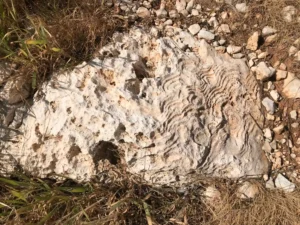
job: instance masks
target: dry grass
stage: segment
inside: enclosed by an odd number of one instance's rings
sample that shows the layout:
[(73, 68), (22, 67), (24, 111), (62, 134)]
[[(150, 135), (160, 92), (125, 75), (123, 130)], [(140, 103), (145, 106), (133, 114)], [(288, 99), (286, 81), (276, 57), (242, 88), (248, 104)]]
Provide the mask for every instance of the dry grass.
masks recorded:
[[(126, 174), (122, 174), (125, 178), (121, 181), (108, 184), (101, 184), (94, 182), (83, 184), (77, 184), (71, 181), (66, 181), (62, 183), (56, 183), (50, 180), (42, 180), (20, 175), (10, 179), (0, 177), (0, 223), (5, 224), (105, 224), (112, 225), (131, 224), (138, 225), (143, 224), (196, 225), (200, 224), (223, 225), (262, 225), (277, 224), (295, 225), (300, 223), (300, 194), (299, 189), (293, 193), (287, 194), (277, 191), (266, 191), (259, 182), (260, 194), (253, 200), (242, 200), (236, 197), (237, 184), (224, 180), (205, 180), (188, 188), (184, 194), (173, 187), (164, 187), (158, 188), (145, 184), (142, 180), (130, 177)], [(202, 196), (204, 187), (209, 183), (214, 185), (222, 192), (221, 200), (211, 203)]]
[(0, 59), (9, 61), (15, 65), (15, 71), (9, 79), (14, 79), (20, 76), (29, 83), (34, 91), (41, 84), (55, 71), (69, 67), (91, 58), (93, 54), (99, 47), (108, 42), (110, 37), (114, 31), (124, 29), (124, 21), (114, 16), (114, 9), (105, 7), (102, 1), (86, 0), (88, 1), (74, 0), (63, 1), (55, 0), (2, 0), (0, 3)]

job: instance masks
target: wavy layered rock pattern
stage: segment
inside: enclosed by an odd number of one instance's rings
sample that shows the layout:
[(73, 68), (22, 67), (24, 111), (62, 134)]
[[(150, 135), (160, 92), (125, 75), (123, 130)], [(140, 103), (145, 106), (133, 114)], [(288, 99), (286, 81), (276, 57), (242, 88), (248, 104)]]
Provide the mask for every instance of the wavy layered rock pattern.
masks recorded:
[(112, 44), (101, 49), (99, 57), (87, 63), (77, 66), (73, 71), (54, 75), (50, 82), (45, 85), (42, 91), (37, 93), (33, 104), (22, 124), (20, 132), (2, 146), (4, 152), (11, 157), (26, 170), (40, 177), (56, 174), (82, 181), (87, 180), (103, 170), (103, 164), (118, 164), (122, 154), (129, 172), (142, 175), (146, 180), (159, 184), (183, 183), (190, 182), (200, 173), (212, 176), (235, 178), (246, 176), (258, 176), (266, 173), (268, 165), (266, 158), (261, 148), (263, 117), (261, 111), (261, 100), (256, 80), (242, 60), (232, 58), (218, 53), (203, 40), (199, 41), (189, 34), (177, 28), (171, 28), (174, 34), (170, 37), (156, 38), (137, 28), (133, 29), (127, 34), (115, 34)]

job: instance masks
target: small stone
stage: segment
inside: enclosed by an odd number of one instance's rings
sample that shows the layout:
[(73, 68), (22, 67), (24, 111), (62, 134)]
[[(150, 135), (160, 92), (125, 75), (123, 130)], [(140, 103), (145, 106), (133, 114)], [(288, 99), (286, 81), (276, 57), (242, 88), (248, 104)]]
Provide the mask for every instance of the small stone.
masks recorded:
[(191, 15), (196, 16), (200, 15), (199, 14), (199, 11), (196, 9), (192, 9), (191, 14)]
[(295, 159), (296, 158), (296, 154), (292, 153), (290, 155), (291, 158)]
[(274, 84), (272, 83), (274, 82), (268, 81), (267, 85), (267, 89), (270, 90), (274, 90), (275, 88)]
[(276, 105), (274, 101), (267, 97), (265, 97), (262, 102), (262, 103), (266, 110), (269, 114), (274, 114), (276, 109)]
[(268, 36), (265, 40), (265, 44), (268, 45), (272, 44), (277, 38), (277, 34), (273, 34), (275, 35)]
[(194, 4), (194, 0), (190, 0), (187, 5), (186, 8), (187, 11), (190, 12), (192, 11)]
[(276, 73), (276, 79), (277, 81), (285, 79), (287, 76), (288, 72), (283, 70), (277, 70)]
[(217, 17), (212, 17), (208, 20), (208, 24), (214, 27), (214, 28), (218, 27), (219, 24), (216, 18)]
[(208, 31), (204, 30), (200, 30), (199, 34), (198, 32), (198, 37), (201, 38), (205, 39), (206, 40), (213, 40), (215, 37), (216, 36), (212, 33)]
[(221, 199), (221, 194), (219, 190), (212, 186), (208, 186), (210, 187), (207, 187), (203, 194), (206, 198), (207, 200), (212, 201), (217, 201)]
[(263, 177), (264, 181), (268, 181), (269, 179), (269, 178), (268, 174), (264, 174)]
[(216, 41), (214, 41), (213, 44), (214, 47), (218, 47), (219, 45), (220, 44)]
[(172, 18), (178, 18), (179, 16), (178, 12), (175, 10), (170, 10), (169, 13), (169, 17)]
[(284, 81), (282, 92), (285, 97), (290, 98), (300, 98), (300, 79), (296, 77), (294, 73), (292, 73), (288, 72), (287, 78)]
[(278, 102), (280, 100), (280, 96), (278, 92), (276, 91), (278, 90), (272, 90), (271, 89), (270, 94), (274, 101)]
[(281, 139), (280, 143), (281, 142), (283, 144), (287, 143), (286, 142), (286, 139)]
[(250, 59), (248, 62), (249, 67), (251, 67), (255, 65), (254, 60)]
[(268, 52), (264, 52), (260, 53), (257, 57), (258, 59), (262, 59), (266, 58), (269, 54)]
[(292, 123), (291, 126), (291, 127), (295, 129), (299, 127), (299, 123), (295, 122), (296, 123)]
[(221, 17), (224, 21), (225, 20), (228, 18), (228, 12), (224, 11), (221, 13)]
[(297, 119), (297, 111), (296, 110), (292, 110), (290, 113), (290, 117), (295, 120)]
[(291, 22), (292, 22), (295, 17), (296, 13), (297, 13), (297, 9), (294, 6), (290, 5), (285, 7), (284, 7), (282, 11), (282, 14), (283, 18), (285, 21), (290, 23)]
[(150, 17), (150, 12), (147, 8), (143, 7), (139, 7), (136, 13), (138, 17), (142, 18), (146, 18)]
[(263, 147), (262, 145), (262, 150), (263, 150), (268, 153), (271, 153), (272, 151), (272, 149), (269, 142), (267, 141), (265, 141)]
[(265, 26), (262, 30), (262, 36), (265, 36), (263, 37), (277, 33), (277, 30), (269, 26)]
[(258, 46), (259, 37), (259, 33), (258, 32), (254, 32), (250, 37), (247, 42), (246, 50), (247, 49), (254, 51), (257, 50)]
[(169, 19), (165, 21), (164, 24), (164, 25), (168, 26), (173, 24), (173, 21), (170, 19)]
[(300, 51), (298, 51), (295, 55), (295, 61), (296, 61), (300, 62)]
[(282, 158), (281, 157), (277, 157), (274, 162), (272, 166), (273, 171), (275, 169), (279, 169), (282, 165)]
[(281, 125), (277, 126), (278, 127), (273, 128), (274, 133), (279, 134), (281, 134), (283, 131), (285, 127), (282, 123)]
[(244, 54), (240, 53), (235, 53), (237, 54), (233, 54), (232, 57), (236, 59), (240, 59), (244, 57)]
[(224, 46), (217, 46), (219, 47), (215, 47), (215, 49), (216, 51), (221, 53), (225, 53), (226, 49)]
[(196, 10), (201, 11), (202, 10), (202, 6), (199, 4), (196, 5)]
[(269, 189), (275, 189), (275, 185), (273, 180), (271, 179), (269, 179), (266, 183), (266, 188)]
[(193, 35), (197, 34), (200, 30), (201, 29), (199, 24), (194, 24), (192, 25), (188, 28), (189, 32)]
[(295, 184), (292, 183), (286, 178), (281, 174), (278, 174), (277, 178), (275, 180), (275, 184), (276, 188), (283, 190), (285, 192), (293, 192), (295, 189)]
[(295, 55), (296, 54), (298, 50), (295, 46), (291, 46), (289, 49), (288, 54), (289, 52), (289, 56)]
[(275, 71), (275, 69), (271, 67), (268, 67), (265, 62), (261, 62), (257, 65), (256, 70), (256, 78), (259, 80), (265, 81), (266, 80), (274, 75)]
[(275, 150), (276, 148), (277, 150), (277, 143), (274, 139), (271, 143), (270, 141), (270, 147)]
[(273, 136), (272, 131), (268, 128), (267, 127), (264, 131), (264, 136), (267, 140), (272, 141)]
[(286, 71), (287, 67), (284, 63), (280, 63), (279, 68), (281, 70)]
[(259, 192), (258, 186), (255, 184), (251, 183), (247, 181), (246, 181), (242, 184), (243, 185), (239, 187), (237, 191), (237, 196), (242, 199), (250, 199), (255, 197)]
[(222, 39), (220, 41), (219, 39), (219, 44), (222, 45), (224, 45), (226, 42), (226, 40)]
[(181, 11), (186, 9), (186, 0), (176, 0), (176, 8), (178, 12), (182, 12)]
[(288, 142), (288, 146), (291, 148), (293, 148), (293, 144), (291, 140), (289, 138)]
[(152, 27), (150, 31), (150, 34), (154, 37), (158, 37), (159, 32), (157, 28), (156, 27)]
[(230, 29), (228, 24), (221, 24), (219, 28), (218, 27), (218, 32), (221, 33), (231, 33)]
[(245, 13), (247, 12), (248, 8), (246, 4), (247, 3), (238, 3), (240, 4), (236, 4), (236, 6), (235, 6), (238, 12)]
[(158, 18), (166, 18), (168, 13), (167, 12), (165, 9), (160, 9), (156, 11), (155, 12)]
[(185, 18), (186, 17), (189, 15), (188, 11), (184, 9), (185, 10), (183, 10), (178, 13), (182, 14)]
[(229, 45), (226, 49), (229, 54), (232, 54), (240, 52), (242, 49), (243, 48), (239, 46)]
[(267, 113), (266, 118), (267, 120), (274, 121), (275, 120), (275, 116)]

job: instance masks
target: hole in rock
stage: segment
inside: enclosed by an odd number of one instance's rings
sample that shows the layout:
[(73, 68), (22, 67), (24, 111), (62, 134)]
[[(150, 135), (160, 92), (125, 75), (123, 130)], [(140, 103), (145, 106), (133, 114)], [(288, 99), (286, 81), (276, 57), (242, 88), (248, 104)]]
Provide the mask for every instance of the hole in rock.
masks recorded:
[(107, 159), (111, 164), (116, 165), (120, 159), (117, 146), (110, 142), (104, 141), (100, 141), (95, 147), (92, 151), (92, 154), (93, 160), (97, 167), (99, 161), (102, 160)]

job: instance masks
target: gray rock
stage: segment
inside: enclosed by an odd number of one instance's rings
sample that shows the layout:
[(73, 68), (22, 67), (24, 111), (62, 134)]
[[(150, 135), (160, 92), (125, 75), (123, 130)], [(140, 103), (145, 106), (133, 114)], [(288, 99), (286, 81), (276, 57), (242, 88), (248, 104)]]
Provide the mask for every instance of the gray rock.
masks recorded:
[(270, 93), (271, 96), (275, 102), (278, 102), (280, 100), (280, 96), (278, 92), (276, 91), (278, 90), (271, 90)]
[(276, 105), (274, 101), (267, 97), (265, 97), (262, 102), (263, 105), (268, 113), (272, 115), (273, 114), (274, 114), (276, 109)]
[(285, 192), (292, 192), (294, 191), (296, 186), (281, 174), (278, 174), (277, 178), (275, 180), (275, 184), (276, 188), (283, 190)]
[(267, 127), (264, 131), (264, 136), (267, 140), (272, 141), (273, 137), (273, 135), (272, 131), (268, 128)]
[(277, 31), (277, 30), (269, 26), (265, 26), (262, 30), (262, 34), (264, 37), (267, 36), (272, 35), (278, 32)]
[(204, 30), (200, 30), (199, 34), (198, 32), (198, 36), (199, 38), (203, 38), (203, 39), (211, 41), (212, 40), (215, 38), (215, 35), (212, 33), (208, 31)]

